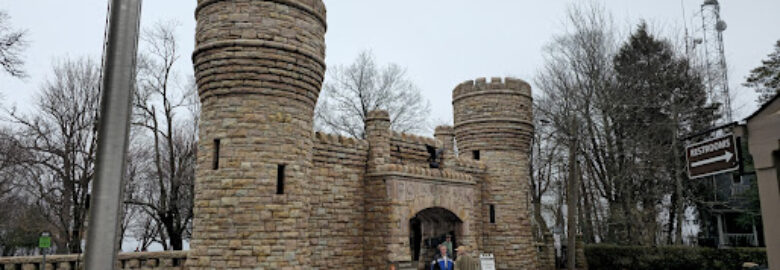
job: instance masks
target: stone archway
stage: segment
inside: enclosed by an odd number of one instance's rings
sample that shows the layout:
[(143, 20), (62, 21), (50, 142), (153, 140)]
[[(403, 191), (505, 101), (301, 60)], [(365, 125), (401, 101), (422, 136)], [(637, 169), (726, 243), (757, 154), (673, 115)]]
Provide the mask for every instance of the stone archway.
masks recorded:
[(430, 207), (422, 210), (416, 213), (409, 221), (409, 232), (411, 261), (416, 262), (423, 262), (417, 265), (424, 265), (433, 258), (436, 252), (436, 246), (445, 240), (446, 235), (452, 235), (453, 248), (457, 246), (459, 240), (463, 235), (463, 220), (454, 213), (445, 208), (437, 207)]

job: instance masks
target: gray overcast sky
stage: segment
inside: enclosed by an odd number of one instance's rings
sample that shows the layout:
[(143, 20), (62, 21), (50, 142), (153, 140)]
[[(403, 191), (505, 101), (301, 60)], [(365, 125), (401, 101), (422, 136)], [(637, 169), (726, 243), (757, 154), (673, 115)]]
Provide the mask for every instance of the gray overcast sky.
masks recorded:
[[(350, 63), (361, 50), (371, 49), (381, 63), (395, 62), (407, 67), (409, 76), (416, 82), (433, 106), (432, 118), (451, 122), (451, 89), (460, 82), (478, 77), (515, 76), (532, 82), (537, 69), (542, 66), (542, 48), (553, 36), (563, 31), (562, 17), (571, 1), (449, 0), (397, 0), (387, 1), (347, 0), (326, 0), (328, 11), (327, 55), (326, 60), (329, 65)], [(31, 108), (40, 84), (49, 74), (52, 60), (64, 57), (101, 56), (107, 0), (0, 0), (0, 8), (9, 12), (13, 26), (28, 29), (31, 45), (26, 52), (27, 70), (31, 76), (23, 81), (0, 75), (0, 90), (5, 98), (3, 106), (15, 105), (23, 111)], [(725, 0), (721, 2), (723, 19), (729, 24), (724, 36), (732, 89), (737, 97), (733, 102), (739, 119), (756, 109), (753, 91), (740, 86), (747, 74), (770, 52), (775, 41), (780, 37), (780, 0), (753, 0), (747, 1)], [(624, 34), (642, 18), (665, 32), (679, 31), (683, 24), (680, 0), (603, 0), (603, 4), (612, 14), (618, 27)], [(146, 27), (160, 20), (178, 20), (181, 24), (179, 31), (183, 53), (178, 71), (182, 76), (193, 73), (189, 56), (193, 48), (195, 0), (145, 0), (143, 10), (142, 26)], [(702, 0), (683, 0), (689, 21), (694, 21), (693, 15), (699, 8)]]

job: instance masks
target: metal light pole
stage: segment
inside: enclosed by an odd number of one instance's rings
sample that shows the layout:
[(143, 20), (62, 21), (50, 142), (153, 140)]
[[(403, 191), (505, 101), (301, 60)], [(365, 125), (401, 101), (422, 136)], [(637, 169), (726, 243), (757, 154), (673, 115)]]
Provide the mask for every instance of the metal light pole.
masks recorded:
[(140, 24), (141, 0), (111, 0), (109, 6), (109, 17), (104, 55), (101, 106), (98, 136), (96, 171), (93, 187), (94, 201), (91, 205), (86, 251), (86, 269), (114, 269), (116, 259), (118, 234), (121, 217), (120, 207), (123, 195), (123, 180), (125, 169), (125, 159), (128, 143), (130, 123), (132, 91), (134, 86), (136, 58)]

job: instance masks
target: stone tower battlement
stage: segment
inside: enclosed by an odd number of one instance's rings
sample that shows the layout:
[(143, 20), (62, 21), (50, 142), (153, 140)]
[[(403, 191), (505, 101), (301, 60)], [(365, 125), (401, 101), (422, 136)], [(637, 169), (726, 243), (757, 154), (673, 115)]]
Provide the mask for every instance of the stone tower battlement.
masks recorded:
[(196, 10), (196, 47), (192, 55), (201, 99), (206, 99), (215, 95), (242, 94), (259, 94), (286, 97), (291, 101), (298, 102), (312, 110), (316, 104), (326, 66), (324, 61), (325, 47), (324, 36), (327, 27), (325, 22), (326, 10), (321, 0), (289, 0), (255, 1), (199, 0)]
[(501, 77), (492, 77), (489, 82), (486, 78), (478, 78), (475, 80), (466, 81), (456, 86), (453, 92), (453, 101), (461, 97), (471, 94), (475, 94), (484, 93), (484, 90), (501, 90), (516, 91), (521, 93), (530, 97), (531, 93), (531, 88), (529, 84), (523, 80), (510, 77), (503, 78)]
[(454, 128), (459, 149), (469, 151), (494, 149), (492, 150), (504, 149), (508, 150), (527, 149), (532, 134), (534, 129), (532, 119), (532, 99), (530, 85), (523, 80), (511, 78), (500, 78), (494, 77), (489, 82), (484, 78), (480, 78), (459, 84), (453, 91)]

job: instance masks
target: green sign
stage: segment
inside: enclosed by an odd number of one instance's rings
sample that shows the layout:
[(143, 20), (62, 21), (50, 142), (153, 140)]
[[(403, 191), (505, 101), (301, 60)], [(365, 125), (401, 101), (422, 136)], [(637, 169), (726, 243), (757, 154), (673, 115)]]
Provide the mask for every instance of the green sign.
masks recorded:
[(40, 236), (39, 241), (39, 247), (42, 248), (50, 248), (51, 246), (51, 237), (49, 236)]

